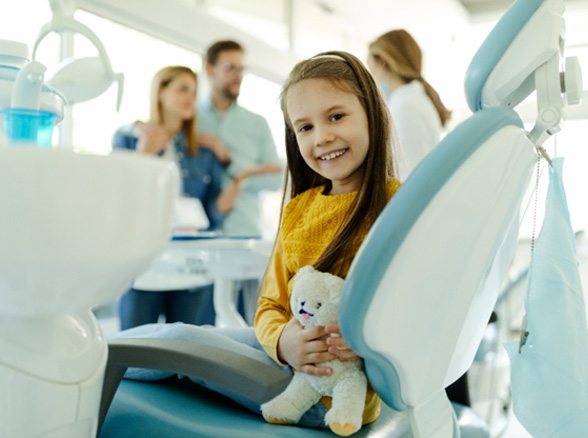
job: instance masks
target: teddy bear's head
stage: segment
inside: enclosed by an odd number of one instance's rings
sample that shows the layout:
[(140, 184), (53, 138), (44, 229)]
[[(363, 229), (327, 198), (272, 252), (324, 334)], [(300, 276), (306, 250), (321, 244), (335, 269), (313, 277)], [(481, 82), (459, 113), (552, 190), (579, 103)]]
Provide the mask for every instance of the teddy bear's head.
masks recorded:
[(331, 274), (318, 271), (311, 266), (304, 266), (297, 273), (293, 281), (293, 285), (290, 300), (290, 305), (295, 317), (299, 320), (303, 327), (322, 326), (337, 323), (338, 319), (338, 314), (339, 302), (344, 283), (343, 279)]

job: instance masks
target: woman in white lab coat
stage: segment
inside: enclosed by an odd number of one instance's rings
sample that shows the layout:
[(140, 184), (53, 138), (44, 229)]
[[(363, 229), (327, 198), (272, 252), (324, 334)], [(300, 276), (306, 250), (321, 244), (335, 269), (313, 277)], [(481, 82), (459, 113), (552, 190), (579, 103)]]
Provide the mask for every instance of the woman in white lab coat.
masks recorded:
[(400, 179), (405, 180), (412, 171), (439, 141), (443, 128), (450, 116), (450, 112), (443, 104), (438, 94), (422, 75), (422, 52), (414, 38), (405, 30), (400, 29), (390, 31), (380, 36), (369, 45), (368, 65), (374, 77), (380, 86), (391, 112), (394, 132), (398, 147), (397, 159)]

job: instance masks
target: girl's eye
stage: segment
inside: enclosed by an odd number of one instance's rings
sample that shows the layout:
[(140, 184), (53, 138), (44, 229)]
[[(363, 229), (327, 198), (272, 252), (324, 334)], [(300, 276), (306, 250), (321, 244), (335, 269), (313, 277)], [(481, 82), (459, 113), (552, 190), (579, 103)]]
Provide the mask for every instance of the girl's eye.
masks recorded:
[(308, 125), (303, 125), (297, 130), (300, 132), (305, 132), (311, 129), (312, 127), (312, 125), (306, 124)]
[(338, 114), (334, 114), (330, 117), (331, 121), (336, 121), (341, 120), (344, 116), (344, 114), (340, 113), (336, 113)]

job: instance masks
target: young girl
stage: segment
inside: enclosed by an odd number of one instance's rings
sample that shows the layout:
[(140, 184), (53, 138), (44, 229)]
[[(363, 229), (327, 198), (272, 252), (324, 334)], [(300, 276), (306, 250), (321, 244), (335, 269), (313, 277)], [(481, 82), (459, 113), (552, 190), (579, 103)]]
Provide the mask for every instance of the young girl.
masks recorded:
[[(394, 177), (389, 140), (389, 123), (385, 105), (371, 76), (354, 56), (342, 52), (328, 52), (299, 63), (292, 71), (285, 85), (281, 101), (286, 123), (286, 147), (291, 180), (291, 200), (284, 210), (279, 233), (263, 284), (255, 321), (255, 332), (266, 353), (279, 364), (287, 364), (301, 372), (320, 375), (332, 370), (316, 367), (317, 363), (338, 357), (342, 360), (358, 360), (357, 356), (349, 349), (343, 337), (326, 335), (340, 335), (338, 326), (319, 327), (304, 331), (293, 316), (289, 305), (290, 281), (300, 267), (308, 265), (344, 278), (359, 247), (369, 229), (399, 185)], [(364, 424), (375, 420), (379, 412), (379, 399), (371, 389), (366, 400)]]
[[(289, 304), (291, 281), (299, 268), (305, 265), (312, 265), (319, 270), (345, 277), (357, 250), (374, 221), (400, 185), (394, 176), (389, 138), (389, 122), (385, 104), (370, 74), (356, 57), (344, 52), (327, 52), (304, 61), (295, 66), (284, 86), (281, 103), (286, 125), (286, 140), (288, 167), (291, 178), (291, 200), (283, 210), (279, 232), (263, 283), (254, 327), (256, 339), (244, 339), (251, 334), (250, 329), (235, 329), (229, 333), (221, 329), (207, 330), (215, 334), (204, 334), (205, 329), (185, 326), (165, 327), (142, 327), (132, 333), (128, 332), (121, 336), (149, 335), (161, 338), (199, 339), (219, 346), (224, 342), (227, 348), (248, 352), (251, 347), (235, 344), (234, 339), (262, 349), (276, 364), (314, 375), (329, 375), (332, 370), (316, 367), (318, 363), (336, 358), (343, 360), (359, 360), (358, 356), (350, 350), (337, 325), (303, 330), (292, 314)], [(325, 427), (323, 419), (331, 400), (325, 398), (303, 416), (298, 424), (316, 427)], [(368, 392), (363, 423), (373, 422), (379, 415), (380, 401), (371, 387)], [(219, 342), (221, 333), (233, 339)], [(260, 407), (247, 406), (258, 412)]]

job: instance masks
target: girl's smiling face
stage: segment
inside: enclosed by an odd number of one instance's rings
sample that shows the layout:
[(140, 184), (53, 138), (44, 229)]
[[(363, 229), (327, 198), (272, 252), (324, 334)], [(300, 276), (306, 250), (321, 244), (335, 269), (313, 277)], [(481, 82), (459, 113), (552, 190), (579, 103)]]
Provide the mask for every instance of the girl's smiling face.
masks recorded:
[(369, 146), (369, 136), (367, 116), (357, 96), (330, 80), (313, 78), (303, 80), (291, 86), (287, 93), (286, 102), (287, 112), (302, 156), (307, 165), (314, 171), (332, 182), (331, 194), (347, 193), (359, 189), (363, 176), (363, 164), (366, 158)]

